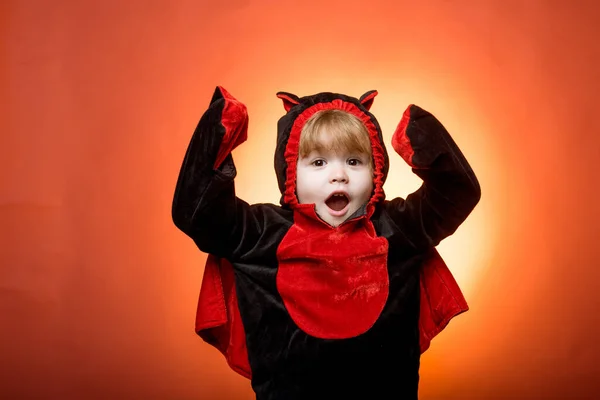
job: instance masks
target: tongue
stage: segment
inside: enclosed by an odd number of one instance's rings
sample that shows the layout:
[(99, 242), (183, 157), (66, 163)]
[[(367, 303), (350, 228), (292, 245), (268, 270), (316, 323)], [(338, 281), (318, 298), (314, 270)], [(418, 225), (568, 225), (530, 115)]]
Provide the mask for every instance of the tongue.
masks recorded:
[(347, 197), (343, 196), (333, 196), (326, 201), (327, 206), (335, 211), (340, 211), (344, 209), (348, 203)]

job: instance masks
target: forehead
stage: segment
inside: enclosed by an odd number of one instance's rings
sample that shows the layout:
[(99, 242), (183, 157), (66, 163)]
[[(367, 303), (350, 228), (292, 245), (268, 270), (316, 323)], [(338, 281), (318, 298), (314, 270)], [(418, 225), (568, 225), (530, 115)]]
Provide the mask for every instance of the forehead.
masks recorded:
[(324, 149), (333, 149), (335, 146), (334, 140), (334, 136), (331, 130), (325, 127), (321, 127), (318, 131), (316, 131), (312, 139), (313, 148)]
[(311, 151), (328, 152), (333, 152), (335, 153), (342, 152), (363, 153), (370, 154), (370, 143), (368, 137), (362, 137), (360, 132), (341, 131), (334, 129), (321, 128), (313, 134), (305, 144), (306, 145), (305, 150)]

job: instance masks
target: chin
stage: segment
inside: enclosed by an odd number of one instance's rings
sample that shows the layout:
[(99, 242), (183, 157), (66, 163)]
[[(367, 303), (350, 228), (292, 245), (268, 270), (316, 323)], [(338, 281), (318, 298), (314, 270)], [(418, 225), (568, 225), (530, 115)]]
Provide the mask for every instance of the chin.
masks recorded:
[(350, 214), (349, 214), (342, 217), (334, 219), (333, 218), (332, 220), (330, 215), (327, 215), (328, 218), (325, 218), (321, 217), (322, 219), (330, 225), (334, 227), (337, 227), (345, 221)]
[(348, 219), (357, 209), (350, 208), (343, 216), (337, 218), (329, 214), (328, 208), (323, 212), (316, 210), (318, 216), (324, 221), (333, 227), (337, 227)]

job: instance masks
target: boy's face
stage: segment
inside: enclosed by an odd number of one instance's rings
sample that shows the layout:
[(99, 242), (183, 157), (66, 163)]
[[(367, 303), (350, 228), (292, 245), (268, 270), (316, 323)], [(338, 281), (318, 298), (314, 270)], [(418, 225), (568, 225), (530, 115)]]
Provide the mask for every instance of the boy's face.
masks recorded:
[[(301, 157), (298, 159), (296, 189), (299, 203), (306, 204), (314, 203), (316, 211), (320, 218), (334, 227), (338, 226), (368, 201), (371, 196), (373, 188), (373, 174), (368, 154), (353, 153), (343, 150), (339, 151), (327, 150), (314, 150), (305, 157)], [(322, 134), (320, 139), (324, 149), (328, 149), (326, 137)]]

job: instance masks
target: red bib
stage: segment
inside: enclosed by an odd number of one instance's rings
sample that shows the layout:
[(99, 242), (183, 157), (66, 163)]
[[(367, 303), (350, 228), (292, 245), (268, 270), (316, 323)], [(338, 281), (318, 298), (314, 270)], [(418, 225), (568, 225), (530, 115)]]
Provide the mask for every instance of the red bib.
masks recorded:
[(291, 317), (300, 329), (312, 336), (327, 339), (339, 339), (355, 337), (369, 330), (380, 316), (388, 297), (389, 281), (387, 266), (388, 243), (385, 238), (377, 237), (372, 223), (364, 217), (349, 221), (336, 228), (330, 227), (316, 217), (314, 206), (306, 207), (301, 204), (294, 214), (294, 224), (282, 240), (277, 252), (279, 264), (276, 281), (278, 290)]

